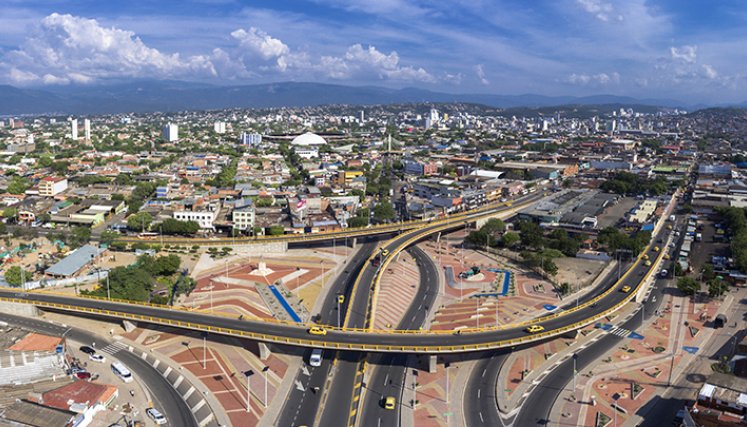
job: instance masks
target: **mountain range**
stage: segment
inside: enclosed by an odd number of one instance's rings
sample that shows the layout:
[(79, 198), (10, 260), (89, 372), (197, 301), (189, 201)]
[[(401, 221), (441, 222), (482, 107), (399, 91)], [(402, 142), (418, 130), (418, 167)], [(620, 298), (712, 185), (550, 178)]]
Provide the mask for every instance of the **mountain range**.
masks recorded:
[[(599, 95), (579, 97), (569, 96), (466, 94), (452, 94), (416, 88), (393, 89), (374, 86), (351, 86), (317, 83), (290, 82), (229, 86), (217, 86), (177, 81), (145, 81), (96, 86), (58, 86), (41, 89), (20, 88), (8, 85), (0, 85), (0, 115), (45, 114), (99, 114), (141, 112), (169, 112), (185, 110), (206, 110), (230, 108), (302, 107), (333, 104), (366, 105), (409, 103), (442, 103), (457, 102), (481, 104), (498, 108), (528, 107), (532, 108), (571, 104), (578, 105), (618, 104), (623, 105), (640, 105), (692, 109), (705, 107), (688, 105), (671, 99), (641, 99), (611, 95)], [(739, 106), (747, 106), (746, 102)]]

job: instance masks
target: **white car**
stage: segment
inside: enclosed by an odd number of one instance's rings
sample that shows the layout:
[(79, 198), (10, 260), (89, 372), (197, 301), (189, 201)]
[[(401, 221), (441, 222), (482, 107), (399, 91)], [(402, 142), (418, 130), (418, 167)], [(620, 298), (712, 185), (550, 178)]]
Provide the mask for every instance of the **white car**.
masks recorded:
[(89, 359), (96, 362), (100, 363), (104, 363), (105, 361), (105, 357), (99, 354), (96, 353), (94, 354), (89, 355)]
[(147, 416), (150, 418), (158, 425), (166, 424), (167, 422), (166, 418), (156, 409), (154, 408), (148, 408), (146, 411)]

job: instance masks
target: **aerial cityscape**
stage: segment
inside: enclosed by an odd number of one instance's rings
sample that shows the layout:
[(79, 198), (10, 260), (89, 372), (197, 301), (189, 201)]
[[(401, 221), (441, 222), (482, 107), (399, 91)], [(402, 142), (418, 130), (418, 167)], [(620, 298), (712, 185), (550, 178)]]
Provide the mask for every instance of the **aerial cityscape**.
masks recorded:
[(369, 427), (680, 426), (747, 427), (747, 80), (744, 75), (747, 19), (741, 2), (608, 1), (603, 0), (459, 2), (302, 0), (287, 2), (209, 0), (117, 3), (68, 0), (38, 4), (10, 1), (0, 8), (0, 426)]

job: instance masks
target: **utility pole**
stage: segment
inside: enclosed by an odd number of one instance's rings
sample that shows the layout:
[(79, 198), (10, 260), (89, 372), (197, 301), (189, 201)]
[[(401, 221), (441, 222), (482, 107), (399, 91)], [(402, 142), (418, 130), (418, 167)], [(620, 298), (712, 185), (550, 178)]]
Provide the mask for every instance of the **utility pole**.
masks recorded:
[(251, 395), (251, 384), (250, 377), (255, 373), (251, 370), (245, 371), (245, 375), (247, 379), (247, 386), (246, 407), (246, 411), (247, 413), (251, 413), (251, 407), (250, 403)]

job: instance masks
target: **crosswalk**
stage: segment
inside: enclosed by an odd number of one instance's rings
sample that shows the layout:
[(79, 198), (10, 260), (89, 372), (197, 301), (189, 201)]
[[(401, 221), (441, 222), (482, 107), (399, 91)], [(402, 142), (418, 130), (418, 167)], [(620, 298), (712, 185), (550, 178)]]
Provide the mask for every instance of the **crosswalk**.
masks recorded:
[(100, 352), (105, 353), (111, 355), (113, 355), (118, 352), (123, 350), (127, 350), (128, 348), (129, 347), (125, 344), (120, 342), (115, 342), (101, 349)]
[(630, 335), (632, 331), (622, 328), (616, 327), (612, 327), (608, 332), (617, 336), (624, 338)]

